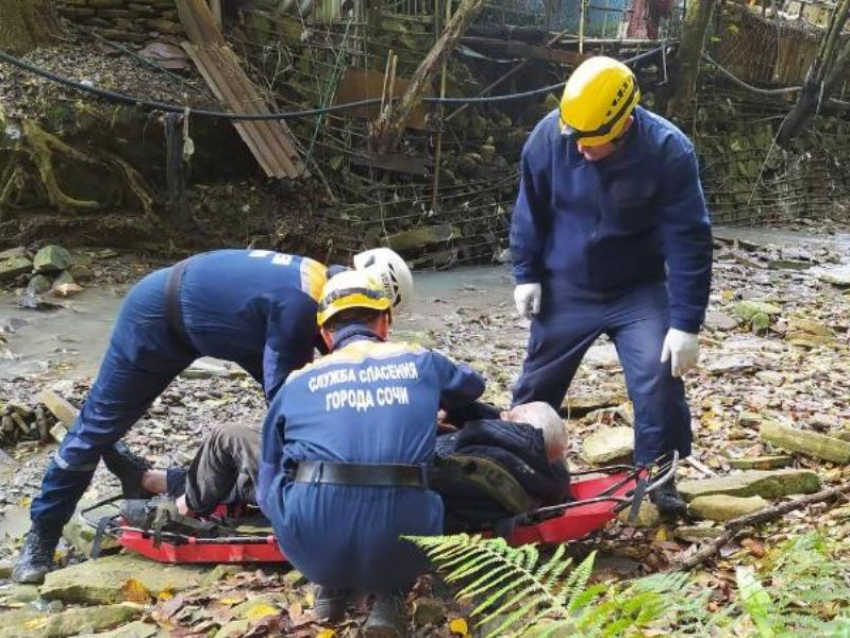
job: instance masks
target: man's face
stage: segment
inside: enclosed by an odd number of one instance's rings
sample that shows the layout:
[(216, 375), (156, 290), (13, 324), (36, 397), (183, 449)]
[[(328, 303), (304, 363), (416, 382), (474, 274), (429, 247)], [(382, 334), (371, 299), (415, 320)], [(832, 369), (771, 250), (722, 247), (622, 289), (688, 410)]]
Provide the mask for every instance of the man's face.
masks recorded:
[(594, 162), (607, 158), (617, 150), (618, 146), (614, 142), (609, 142), (596, 146), (583, 146), (579, 140), (576, 145), (578, 150), (587, 161)]

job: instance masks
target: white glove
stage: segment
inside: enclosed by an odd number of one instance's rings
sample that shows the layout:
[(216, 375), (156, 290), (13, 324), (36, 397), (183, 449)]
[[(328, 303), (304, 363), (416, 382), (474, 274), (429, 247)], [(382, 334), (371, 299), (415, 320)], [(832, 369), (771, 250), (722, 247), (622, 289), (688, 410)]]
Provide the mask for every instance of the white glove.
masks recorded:
[(664, 340), (660, 362), (665, 363), (671, 360), (671, 372), (673, 377), (679, 377), (692, 368), (696, 366), (699, 356), (699, 343), (697, 335), (670, 328)]
[(540, 310), (542, 295), (541, 285), (538, 283), (517, 284), (514, 293), (514, 298), (518, 314), (528, 319), (533, 315), (537, 314)]

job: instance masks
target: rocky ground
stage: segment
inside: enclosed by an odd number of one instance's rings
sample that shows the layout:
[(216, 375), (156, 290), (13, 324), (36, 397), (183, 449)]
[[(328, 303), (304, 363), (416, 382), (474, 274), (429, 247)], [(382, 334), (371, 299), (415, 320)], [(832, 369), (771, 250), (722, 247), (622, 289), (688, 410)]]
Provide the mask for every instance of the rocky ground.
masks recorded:
[[(695, 437), (695, 455), (679, 469), (679, 480), (696, 520), (679, 525), (662, 523), (646, 508), (639, 527), (618, 521), (572, 548), (577, 555), (601, 548), (596, 578), (632, 577), (660, 570), (696, 551), (701, 541), (717, 536), (724, 520), (765, 505), (850, 479), (850, 451), (844, 451), (850, 436), (850, 312), (848, 308), (849, 274), (837, 266), (846, 259), (846, 243), (834, 243), (824, 226), (810, 240), (772, 245), (717, 237), (711, 309), (703, 332), (701, 368), (686, 377)], [(90, 535), (77, 528), (67, 530), (59, 560), (71, 566), (52, 575), (43, 588), (0, 585), (0, 636), (68, 636), (126, 625), (111, 636), (255, 636), (271, 634), (331, 636), (331, 630), (317, 625), (311, 614), (313, 591), (295, 571), (261, 568), (164, 568), (124, 554), (80, 563)], [(131, 445), (163, 467), (190, 460), (198, 434), (219, 423), (261, 424), (264, 405), (256, 384), (236, 370), (205, 365), (178, 378), (127, 437)], [(521, 364), (527, 324), (514, 316), (508, 287), (496, 290), (475, 282), (461, 285), (461, 301), (429, 294), (427, 319), (414, 337), (473, 365), (488, 377), (487, 399), (504, 406)], [(573, 468), (586, 468), (630, 453), (632, 416), (614, 346), (604, 342), (590, 352), (563, 407), (572, 431), (569, 459)], [(788, 514), (782, 520), (738, 535), (699, 577), (714, 592), (712, 604), (722, 607), (729, 599), (734, 565), (758, 562), (769, 548), (787, 538), (818, 527), (836, 540), (850, 536), (849, 508), (822, 504)], [(8, 576), (8, 565), (26, 525), (25, 510), (35, 494), (53, 445), (24, 440), (6, 447), (1, 464), (0, 505), (3, 509), (0, 576)], [(43, 373), (0, 383), (0, 409), (11, 415), (10, 402), (18, 405), (38, 432), (38, 413), (49, 430), (56, 421), (47, 406), (39, 406), (44, 390), (52, 390), (79, 407), (89, 382), (62, 380), (61, 369)], [(409, 598), (417, 636), (465, 634), (465, 608), (453, 604), (443, 583), (429, 575)], [(110, 495), (117, 485), (100, 469), (86, 498), (90, 501)], [(134, 279), (152, 265), (143, 260), (111, 267), (114, 278)], [(367, 610), (362, 603), (335, 635), (354, 635)], [(794, 451), (809, 444), (806, 456)]]

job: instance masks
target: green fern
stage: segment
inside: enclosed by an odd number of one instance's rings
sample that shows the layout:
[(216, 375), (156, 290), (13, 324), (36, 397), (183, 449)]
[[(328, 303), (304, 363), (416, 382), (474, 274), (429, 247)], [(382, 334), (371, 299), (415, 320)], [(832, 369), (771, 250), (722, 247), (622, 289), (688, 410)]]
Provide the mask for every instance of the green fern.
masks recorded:
[[(502, 539), (483, 539), (479, 536), (460, 535), (439, 537), (412, 537), (406, 538), (421, 548), (446, 576), (446, 581), (452, 583), (465, 582), (458, 593), (458, 599), (474, 598), (481, 601), (470, 615), (479, 618), (478, 625), (493, 624), (488, 630), (488, 636), (527, 635), (528, 629), (542, 623), (541, 635), (551, 635), (551, 624), (545, 621), (569, 619), (571, 625), (575, 624), (573, 617), (588, 606), (604, 592), (602, 587), (587, 588), (587, 584), (592, 572), (595, 553), (590, 554), (580, 565), (574, 567), (572, 559), (565, 556), (566, 546), (559, 546), (548, 561), (541, 562), (537, 548), (530, 544), (515, 548)], [(518, 633), (516, 629), (520, 625), (524, 628)]]

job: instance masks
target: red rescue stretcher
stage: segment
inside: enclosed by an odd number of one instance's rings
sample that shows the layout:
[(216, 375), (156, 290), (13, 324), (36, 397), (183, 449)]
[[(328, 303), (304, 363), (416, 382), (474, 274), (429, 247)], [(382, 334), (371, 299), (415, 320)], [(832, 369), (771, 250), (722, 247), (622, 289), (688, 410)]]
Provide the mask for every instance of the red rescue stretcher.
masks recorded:
[[(584, 472), (571, 473), (570, 490), (572, 499), (562, 504), (545, 507), (517, 516), (497, 531), (483, 530), (485, 536), (502, 535), (513, 545), (534, 543), (552, 544), (581, 539), (616, 517), (623, 510), (630, 508), (630, 519), (637, 515), (643, 499), (674, 476), (678, 463), (678, 454), (674, 453), (671, 460), (644, 467), (617, 465)], [(285, 562), (286, 558), (280, 549), (273, 534), (244, 532), (232, 527), (233, 522), (225, 517), (225, 507), (220, 507), (211, 518), (222, 528), (234, 530), (232, 534), (208, 538), (165, 531), (157, 532), (129, 526), (120, 514), (94, 516), (97, 511), (110, 507), (116, 510), (120, 496), (104, 500), (81, 511), (84, 522), (97, 529), (91, 556), (97, 556), (103, 536), (113, 537), (124, 548), (159, 562), (176, 564), (191, 563), (242, 563)]]

